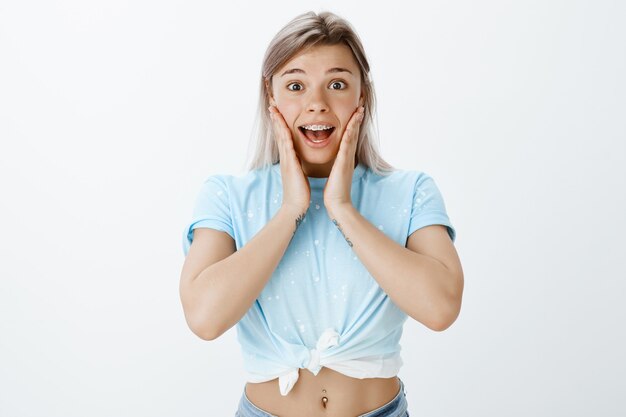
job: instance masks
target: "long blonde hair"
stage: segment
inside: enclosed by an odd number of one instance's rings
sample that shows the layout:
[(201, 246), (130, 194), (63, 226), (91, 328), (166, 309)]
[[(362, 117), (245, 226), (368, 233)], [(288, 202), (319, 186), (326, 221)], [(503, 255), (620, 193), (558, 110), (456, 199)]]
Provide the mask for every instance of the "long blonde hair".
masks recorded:
[(359, 137), (356, 152), (357, 161), (369, 168), (378, 175), (385, 175), (395, 169), (379, 155), (373, 125), (373, 117), (375, 113), (375, 94), (369, 66), (361, 41), (349, 22), (330, 12), (326, 11), (317, 14), (311, 11), (297, 16), (279, 31), (272, 40), (266, 51), (262, 65), (258, 108), (253, 136), (256, 140), (256, 147), (248, 169), (252, 170), (269, 166), (279, 162), (279, 151), (273, 139), (272, 125), (268, 110), (270, 104), (268, 90), (272, 90), (272, 75), (298, 53), (316, 45), (334, 45), (343, 43), (350, 48), (361, 72), (365, 114), (359, 130)]

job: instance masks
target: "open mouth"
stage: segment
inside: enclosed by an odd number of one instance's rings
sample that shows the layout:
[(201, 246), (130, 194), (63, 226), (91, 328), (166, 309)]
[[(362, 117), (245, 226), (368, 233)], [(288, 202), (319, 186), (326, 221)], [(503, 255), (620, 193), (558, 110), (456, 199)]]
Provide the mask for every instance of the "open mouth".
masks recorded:
[(327, 129), (321, 129), (317, 130), (313, 129), (308, 129), (301, 125), (298, 129), (299, 129), (306, 138), (315, 143), (320, 143), (324, 141), (330, 137), (334, 131), (336, 127), (331, 127)]

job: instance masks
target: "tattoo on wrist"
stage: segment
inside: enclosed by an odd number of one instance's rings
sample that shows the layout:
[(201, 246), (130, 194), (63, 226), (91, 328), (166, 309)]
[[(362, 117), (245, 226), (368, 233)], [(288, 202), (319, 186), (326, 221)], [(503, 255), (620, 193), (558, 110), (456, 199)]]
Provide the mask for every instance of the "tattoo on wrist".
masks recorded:
[(300, 215), (296, 220), (296, 226), (294, 232), (294, 236), (300, 224), (303, 222), (306, 212), (301, 214)]
[(350, 247), (353, 247), (353, 245), (352, 243), (347, 237), (344, 233), (340, 226), (336, 220), (337, 219), (332, 219), (332, 221), (342, 234)]

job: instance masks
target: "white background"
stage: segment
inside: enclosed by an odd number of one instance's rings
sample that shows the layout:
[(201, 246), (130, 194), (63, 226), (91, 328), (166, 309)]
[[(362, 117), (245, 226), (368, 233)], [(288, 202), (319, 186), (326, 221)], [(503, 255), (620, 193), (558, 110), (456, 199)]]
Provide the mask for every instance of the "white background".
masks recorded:
[(245, 384), (235, 327), (213, 342), (201, 341), (186, 326), (177, 290), (183, 260), (182, 235), (203, 179), (214, 173), (243, 173), (254, 118), (262, 57), (271, 38), (286, 23), (301, 12), (330, 10), (350, 20), (363, 40), (379, 100), (378, 119), (382, 155), (398, 168), (422, 170), (434, 176), (458, 235), (456, 245), (466, 274), (462, 314), (448, 330), (436, 333), (409, 318), (401, 341), (405, 364), (399, 375), (405, 381), (409, 411), (413, 416), (625, 416), (626, 405), (619, 395), (626, 391), (625, 329), (626, 264), (622, 237), (626, 229), (626, 105), (625, 2), (616, 1), (448, 1), (407, 3), (348, 1), (270, 2), (146, 1), (2, 1), (0, 5), (0, 416), (232, 416)]

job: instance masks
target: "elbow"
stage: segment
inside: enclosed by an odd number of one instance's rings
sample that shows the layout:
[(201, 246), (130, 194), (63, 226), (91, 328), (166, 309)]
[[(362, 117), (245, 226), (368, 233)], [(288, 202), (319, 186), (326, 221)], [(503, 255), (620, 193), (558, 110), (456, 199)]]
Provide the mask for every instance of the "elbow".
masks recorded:
[(210, 326), (206, 325), (204, 326), (189, 326), (193, 333), (201, 339), (207, 341), (211, 341), (216, 339), (220, 337), (224, 332)]
[(446, 310), (437, 315), (436, 319), (431, 321), (428, 326), (431, 330), (439, 332), (443, 331), (447, 329), (455, 322), (458, 317), (460, 313), (461, 304), (461, 300), (459, 298), (458, 302), (451, 303)]
[(211, 321), (204, 319), (194, 319), (185, 315), (188, 326), (193, 333), (201, 339), (207, 341), (211, 341), (217, 339), (225, 332), (219, 328)]
[(183, 292), (181, 290), (181, 298), (183, 314), (188, 327), (193, 333), (201, 339), (207, 341), (215, 340), (224, 333), (224, 331), (217, 320), (208, 318), (215, 318), (216, 316), (209, 309), (209, 311), (196, 300), (188, 296)]
[(445, 307), (441, 310), (434, 321), (428, 327), (435, 331), (441, 332), (449, 328), (457, 319), (460, 313), (462, 301), (463, 288), (464, 286), (462, 272), (456, 281), (457, 285), (453, 289), (448, 295)]
[(440, 320), (440, 321), (433, 323), (432, 323), (428, 326), (431, 330), (439, 332), (441, 332), (447, 329), (453, 324), (455, 320)]
[(218, 338), (220, 336), (213, 333), (201, 334), (203, 333), (195, 333), (199, 338), (205, 341), (212, 341)]
[(201, 339), (205, 341), (211, 341), (216, 339), (223, 334), (212, 329), (201, 328), (195, 327), (197, 328), (191, 328), (192, 332)]
[(443, 331), (447, 329), (453, 324), (456, 319), (456, 317), (451, 318), (447, 317), (441, 317), (441, 318), (435, 321), (431, 322), (428, 326), (431, 330), (439, 332)]

